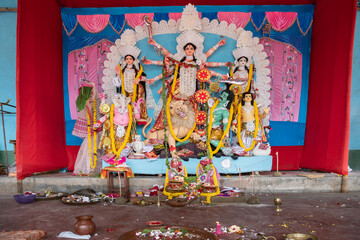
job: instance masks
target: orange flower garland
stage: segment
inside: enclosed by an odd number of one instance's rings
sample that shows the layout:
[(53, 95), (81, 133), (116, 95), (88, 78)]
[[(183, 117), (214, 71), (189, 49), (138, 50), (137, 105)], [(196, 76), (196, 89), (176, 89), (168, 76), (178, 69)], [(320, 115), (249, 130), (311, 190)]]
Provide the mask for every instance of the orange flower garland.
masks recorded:
[[(97, 161), (97, 137), (96, 132), (91, 129), (91, 125), (89, 113), (87, 110), (87, 123), (88, 137), (89, 153), (90, 161), (90, 165), (92, 169), (95, 169)], [(93, 124), (96, 123), (96, 96), (93, 101)], [(92, 132), (93, 134), (93, 146), (94, 150), (92, 152), (92, 147), (91, 138)]]

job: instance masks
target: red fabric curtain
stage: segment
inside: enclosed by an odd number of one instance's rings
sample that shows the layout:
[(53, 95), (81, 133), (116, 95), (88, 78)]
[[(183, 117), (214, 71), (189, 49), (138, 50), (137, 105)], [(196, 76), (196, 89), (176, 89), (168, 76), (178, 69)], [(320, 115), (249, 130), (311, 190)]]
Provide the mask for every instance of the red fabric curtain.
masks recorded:
[[(313, 23), (310, 64), (310, 74), (307, 118), (304, 151), (301, 161), (300, 167), (326, 171), (334, 172), (346, 175), (348, 172), (348, 153), (350, 118), (350, 100), (352, 57), (356, 12), (356, 0), (343, 1), (338, 5), (338, 1), (318, 0), (316, 2)], [(330, 21), (336, 16), (337, 21)]]
[[(173, 5), (188, 5), (188, 0), (167, 1), (143, 0), (125, 2), (116, 0), (99, 1), (95, 0), (40, 0), (36, 1), (18, 0), (17, 45), (17, 159), (18, 179), (22, 179), (36, 172), (52, 170), (68, 166), (68, 159), (74, 159), (74, 152), (76, 148), (66, 151), (65, 142), (62, 74), (62, 35), (60, 7), (109, 7)], [(274, 154), (278, 149), (281, 169), (287, 165), (289, 169), (296, 168), (301, 155), (300, 167), (308, 168), (347, 174), (347, 163), (349, 132), (349, 121), (351, 65), (356, 9), (356, 0), (343, 1), (340, 5), (337, 0), (242, 0), (227, 0), (226, 5), (288, 5), (315, 4), (310, 73), (309, 105), (305, 141), (304, 147), (273, 147)], [(196, 0), (191, 3), (198, 5), (223, 5), (224, 1), (216, 0)], [(337, 15), (338, 22), (331, 21)]]
[[(58, 0), (61, 7), (79, 8), (94, 7), (92, 8), (109, 7), (125, 7), (148, 6), (185, 6), (190, 2), (187, 0), (172, 0), (168, 1), (146, 0), (129, 1), (109, 0), (104, 1), (94, 0)], [(316, 0), (227, 0), (226, 2), (219, 0), (193, 0), (190, 4), (197, 5), (296, 5), (313, 4)], [(334, 0), (335, 4), (336, 0)]]
[(42, 0), (35, 1), (19, 0), (18, 4), (17, 27), (17, 73), (16, 86), (17, 108), (17, 154), (16, 158), (18, 179), (23, 179), (33, 173), (58, 169), (66, 167), (67, 161), (65, 149), (65, 126), (64, 121), (63, 98), (62, 47), (62, 40), (60, 8), (56, 1)]

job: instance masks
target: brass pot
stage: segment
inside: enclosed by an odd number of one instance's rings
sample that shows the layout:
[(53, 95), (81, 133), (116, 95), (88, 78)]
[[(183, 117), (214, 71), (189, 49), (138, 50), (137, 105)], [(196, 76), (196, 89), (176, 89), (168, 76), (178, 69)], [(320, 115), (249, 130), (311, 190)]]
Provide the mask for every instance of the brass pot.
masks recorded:
[(95, 233), (96, 227), (95, 223), (91, 220), (94, 217), (92, 216), (87, 215), (83, 216), (79, 216), (75, 217), (77, 220), (77, 221), (75, 225), (75, 230), (76, 234), (81, 235), (92, 235)]
[(318, 237), (317, 237), (313, 235), (301, 233), (291, 233), (286, 236), (286, 240), (318, 240)]

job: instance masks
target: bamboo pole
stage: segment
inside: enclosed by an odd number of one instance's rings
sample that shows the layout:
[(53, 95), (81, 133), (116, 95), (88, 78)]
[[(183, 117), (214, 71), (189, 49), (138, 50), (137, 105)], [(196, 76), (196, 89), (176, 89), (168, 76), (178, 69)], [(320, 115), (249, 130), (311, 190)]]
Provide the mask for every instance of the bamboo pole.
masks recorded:
[(0, 12), (17, 12), (17, 8), (12, 8), (4, 7), (0, 7)]

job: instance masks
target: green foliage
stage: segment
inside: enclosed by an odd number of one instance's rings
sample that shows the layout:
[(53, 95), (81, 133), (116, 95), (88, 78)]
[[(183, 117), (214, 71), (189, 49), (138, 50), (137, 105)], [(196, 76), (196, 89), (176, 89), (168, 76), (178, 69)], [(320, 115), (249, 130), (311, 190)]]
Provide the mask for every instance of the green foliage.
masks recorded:
[(189, 184), (193, 182), (196, 182), (197, 181), (197, 177), (196, 176), (193, 176), (189, 177), (185, 177), (184, 179), (187, 184)]
[(208, 170), (209, 171), (212, 167), (211, 164), (209, 164), (204, 167), (204, 171), (206, 174)]
[(86, 105), (86, 101), (89, 99), (92, 88), (93, 87), (82, 87), (80, 90), (80, 92), (78, 98), (76, 100), (76, 104), (78, 111), (80, 111), (84, 109)]
[[(166, 91), (165, 74), (165, 57), (163, 61), (162, 78), (162, 97), (161, 95), (163, 102), (163, 116), (164, 126), (168, 126), (167, 125), (166, 110)], [(169, 170), (171, 168), (169, 167), (168, 152), (167, 138), (166, 131), (166, 127), (164, 129), (164, 142), (166, 158), (166, 164)]]

